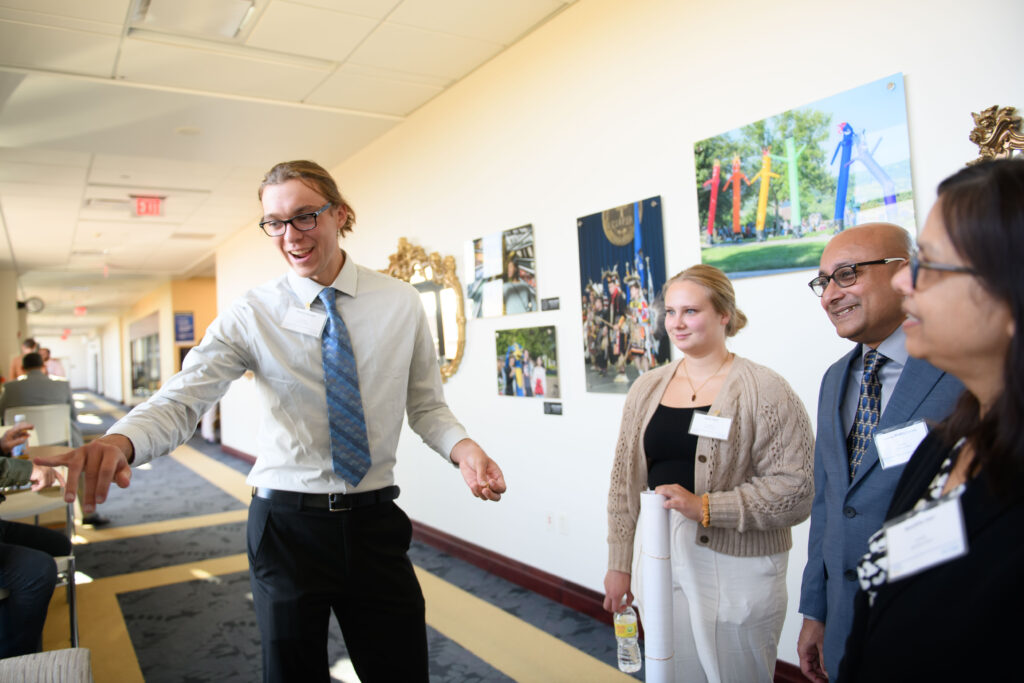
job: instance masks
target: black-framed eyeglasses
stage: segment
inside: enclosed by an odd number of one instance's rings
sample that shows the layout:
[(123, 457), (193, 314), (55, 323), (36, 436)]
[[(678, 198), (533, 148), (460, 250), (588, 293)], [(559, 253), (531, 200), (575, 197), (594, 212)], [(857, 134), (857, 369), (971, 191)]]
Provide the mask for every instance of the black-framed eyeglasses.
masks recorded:
[(916, 290), (919, 272), (922, 269), (954, 273), (961, 273), (973, 275), (977, 275), (977, 271), (969, 267), (950, 264), (931, 262), (922, 260), (920, 256), (920, 251), (915, 247), (911, 253), (910, 258), (911, 286)]
[(824, 292), (830, 281), (834, 281), (841, 288), (851, 287), (857, 280), (857, 269), (868, 265), (881, 265), (899, 261), (908, 261), (902, 257), (893, 257), (855, 263), (842, 266), (836, 269), (829, 275), (820, 275), (810, 281), (808, 285), (814, 294), (819, 297), (823, 296)]
[(317, 227), (317, 217), (331, 206), (329, 202), (316, 211), (298, 215), (286, 220), (271, 219), (259, 223), (260, 228), (264, 231), (267, 236), (279, 236), (285, 233), (287, 224), (291, 224), (296, 230), (303, 231), (308, 231)]

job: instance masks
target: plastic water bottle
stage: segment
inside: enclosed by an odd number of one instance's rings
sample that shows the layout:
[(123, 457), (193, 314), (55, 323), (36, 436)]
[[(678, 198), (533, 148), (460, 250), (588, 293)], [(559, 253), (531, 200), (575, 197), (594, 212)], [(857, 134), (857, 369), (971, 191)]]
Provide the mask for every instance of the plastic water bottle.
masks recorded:
[[(13, 446), (11, 455), (14, 457), (22, 457), (25, 451), (25, 443)], [(25, 415), (21, 414), (14, 415), (14, 426), (15, 428), (27, 421)]]
[(618, 667), (622, 672), (631, 673), (639, 671), (642, 665), (641, 655), (638, 640), (637, 614), (631, 606), (625, 606), (619, 611), (615, 613), (613, 618), (616, 638), (618, 645)]

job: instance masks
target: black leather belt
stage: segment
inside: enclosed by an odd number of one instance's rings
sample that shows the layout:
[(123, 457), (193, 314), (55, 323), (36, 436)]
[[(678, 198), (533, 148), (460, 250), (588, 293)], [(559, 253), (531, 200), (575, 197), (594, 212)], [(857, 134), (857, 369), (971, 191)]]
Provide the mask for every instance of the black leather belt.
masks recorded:
[(392, 501), (400, 495), (400, 488), (396, 485), (372, 491), (349, 494), (336, 493), (324, 494), (303, 493), (259, 487), (254, 488), (253, 495), (269, 501), (291, 505), (299, 508), (336, 511), (346, 511), (354, 509)]

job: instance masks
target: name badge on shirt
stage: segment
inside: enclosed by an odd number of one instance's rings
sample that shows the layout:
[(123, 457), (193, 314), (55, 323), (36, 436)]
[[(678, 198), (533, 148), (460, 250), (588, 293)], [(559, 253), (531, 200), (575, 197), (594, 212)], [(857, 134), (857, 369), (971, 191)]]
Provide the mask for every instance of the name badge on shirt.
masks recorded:
[(304, 309), (294, 308), (290, 308), (282, 322), (282, 327), (288, 330), (315, 337), (320, 337), (326, 324), (327, 318), (326, 314), (319, 312)]
[(703, 436), (719, 440), (727, 440), (731, 426), (732, 418), (716, 416), (713, 416), (706, 413), (701, 413), (694, 411), (689, 429), (690, 434), (698, 436)]
[(875, 432), (874, 439), (881, 467), (885, 469), (905, 464), (911, 457), (921, 442), (928, 435), (928, 428), (923, 419), (913, 422), (900, 425), (884, 430)]
[(912, 575), (964, 555), (967, 551), (967, 542), (960, 499), (961, 490), (957, 490), (925, 506), (888, 522), (884, 527), (885, 531), (889, 566), (888, 575), (889, 582)]

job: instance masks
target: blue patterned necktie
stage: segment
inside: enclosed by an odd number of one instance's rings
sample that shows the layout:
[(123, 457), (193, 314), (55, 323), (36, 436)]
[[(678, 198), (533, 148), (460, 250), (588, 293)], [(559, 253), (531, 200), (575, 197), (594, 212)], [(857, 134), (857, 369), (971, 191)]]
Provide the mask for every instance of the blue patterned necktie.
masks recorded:
[(336, 290), (330, 286), (321, 291), (319, 297), (325, 306), (328, 318), (326, 328), (322, 338), (322, 355), (331, 443), (333, 471), (351, 485), (358, 485), (369, 469), (371, 462), (356, 365), (347, 328), (335, 305)]
[(878, 378), (878, 371), (888, 358), (871, 348), (864, 354), (864, 368), (854, 423), (847, 440), (849, 460), (849, 472), (851, 481), (855, 476), (858, 468), (862, 462), (878, 424), (881, 410), (881, 384)]

